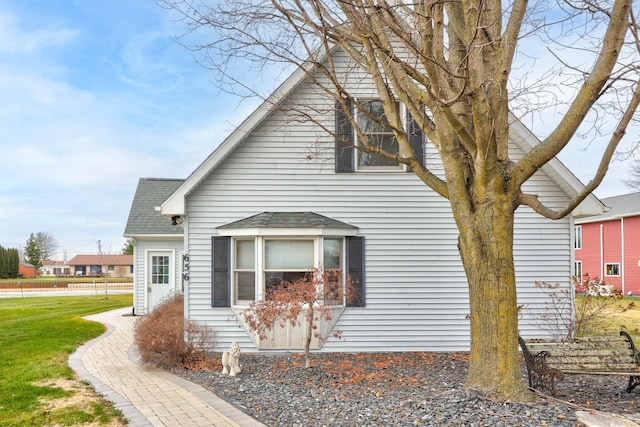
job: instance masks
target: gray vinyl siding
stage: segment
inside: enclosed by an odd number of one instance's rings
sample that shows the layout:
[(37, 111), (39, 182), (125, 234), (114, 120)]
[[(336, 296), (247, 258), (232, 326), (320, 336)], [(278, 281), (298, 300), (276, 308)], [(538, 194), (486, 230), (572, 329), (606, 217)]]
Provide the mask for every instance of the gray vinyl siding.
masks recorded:
[[(243, 351), (255, 351), (255, 347), (244, 329), (238, 325), (231, 308), (211, 308), (211, 237), (217, 234), (216, 227), (266, 211), (311, 211), (358, 227), (358, 235), (365, 236), (366, 308), (347, 308), (334, 328), (342, 331), (343, 340), (331, 338), (322, 346), (322, 351), (337, 352), (366, 351), (450, 351), (469, 350), (468, 296), (467, 284), (457, 247), (457, 232), (448, 201), (433, 192), (413, 174), (404, 172), (386, 173), (366, 172), (335, 174), (333, 162), (333, 141), (310, 123), (289, 122), (283, 113), (274, 112), (186, 198), (187, 225), (186, 229), (191, 268), (186, 311), (191, 320), (202, 321), (215, 328), (220, 349), (228, 348), (232, 341), (238, 341)], [(540, 312), (544, 306), (544, 295), (532, 285), (534, 280), (547, 280), (568, 285), (571, 264), (570, 219), (555, 221), (544, 219), (527, 208), (520, 208), (516, 215), (515, 252), (519, 302), (527, 307), (521, 326), (525, 332), (539, 333), (531, 313)], [(528, 185), (546, 202), (559, 206), (566, 201), (566, 196), (540, 172)], [(321, 112), (324, 101), (302, 85), (292, 95), (302, 103), (314, 98), (314, 106)], [(434, 148), (427, 146), (426, 163), (435, 162)], [(327, 127), (333, 120), (333, 113), (326, 112)]]
[(182, 269), (182, 256), (184, 244), (180, 235), (174, 238), (164, 240), (137, 238), (134, 250), (134, 314), (139, 315), (148, 314), (147, 299), (146, 300), (147, 286), (145, 279), (145, 269), (147, 266), (145, 258), (148, 251), (164, 251), (169, 252), (174, 251), (175, 255), (173, 260), (174, 282), (174, 292), (182, 292), (182, 279), (181, 275)]

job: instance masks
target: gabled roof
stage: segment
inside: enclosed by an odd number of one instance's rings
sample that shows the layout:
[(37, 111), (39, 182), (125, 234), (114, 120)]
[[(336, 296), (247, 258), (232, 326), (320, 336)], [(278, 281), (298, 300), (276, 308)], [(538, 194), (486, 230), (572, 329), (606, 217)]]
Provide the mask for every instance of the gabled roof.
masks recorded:
[(205, 159), (203, 163), (199, 165), (174, 193), (161, 204), (161, 214), (167, 217), (185, 214), (185, 198), (237, 147), (241, 144), (278, 104), (280, 100), (286, 98), (304, 79), (306, 75), (305, 71), (298, 68), (255, 110)]
[(640, 192), (616, 196), (602, 199), (602, 203), (609, 209), (607, 211), (599, 215), (580, 220), (576, 220), (576, 224), (580, 223), (599, 222), (633, 216), (640, 216)]
[[(581, 191), (584, 186), (576, 176), (556, 157), (541, 167), (541, 170), (548, 175), (553, 182), (570, 198), (574, 197)], [(509, 117), (510, 122), (509, 135), (510, 141), (514, 143), (524, 151), (528, 151), (539, 143), (539, 139), (510, 112)], [(605, 211), (605, 207), (601, 201), (594, 195), (590, 193), (579, 206), (574, 209), (573, 214), (576, 218), (598, 215)]]
[(63, 261), (47, 260), (42, 260), (41, 263), (42, 267), (49, 266), (66, 266), (69, 264)]
[(133, 255), (113, 255), (107, 254), (105, 255), (77, 255), (70, 260), (68, 264), (72, 266), (76, 266), (78, 265), (82, 266), (91, 265), (122, 265), (133, 266)]
[[(286, 97), (299, 85), (303, 82), (307, 74), (306, 70), (298, 68), (255, 110), (224, 140), (161, 205), (161, 214), (167, 217), (185, 215), (185, 198), (230, 155), (276, 107)], [(585, 186), (555, 157), (541, 168), (569, 198), (574, 197)], [(510, 113), (510, 139), (523, 149), (527, 151), (539, 143), (539, 139), (514, 116)], [(604, 208), (603, 204), (593, 195), (589, 195), (573, 212), (573, 216), (580, 217), (602, 214)]]
[(173, 235), (178, 236), (184, 233), (182, 225), (172, 225), (171, 221), (160, 213), (156, 208), (182, 184), (185, 180), (177, 179), (140, 178), (133, 201), (124, 234), (124, 237)]

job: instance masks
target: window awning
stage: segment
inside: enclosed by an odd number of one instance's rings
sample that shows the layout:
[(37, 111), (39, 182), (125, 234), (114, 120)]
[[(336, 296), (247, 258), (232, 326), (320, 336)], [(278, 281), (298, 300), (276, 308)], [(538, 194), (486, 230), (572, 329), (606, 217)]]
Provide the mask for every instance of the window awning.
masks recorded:
[(223, 236), (252, 235), (287, 235), (294, 234), (299, 235), (303, 234), (308, 235), (332, 235), (351, 236), (356, 235), (358, 227), (312, 212), (264, 212), (259, 214), (218, 227), (219, 234)]

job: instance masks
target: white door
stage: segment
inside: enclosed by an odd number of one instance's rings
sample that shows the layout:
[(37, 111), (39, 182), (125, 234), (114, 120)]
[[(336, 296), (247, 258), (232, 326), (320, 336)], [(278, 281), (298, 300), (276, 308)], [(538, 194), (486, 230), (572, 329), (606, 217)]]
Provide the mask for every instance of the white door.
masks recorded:
[(165, 298), (168, 296), (172, 289), (173, 276), (171, 260), (173, 255), (169, 252), (149, 252), (148, 257), (147, 289), (148, 295), (148, 311), (150, 311)]

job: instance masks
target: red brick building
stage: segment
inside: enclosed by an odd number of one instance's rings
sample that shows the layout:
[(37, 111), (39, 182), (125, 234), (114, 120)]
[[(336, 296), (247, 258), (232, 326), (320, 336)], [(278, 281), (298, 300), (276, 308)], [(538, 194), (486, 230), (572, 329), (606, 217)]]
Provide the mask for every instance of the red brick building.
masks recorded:
[(630, 292), (635, 295), (640, 294), (640, 192), (602, 199), (602, 202), (610, 209), (601, 215), (575, 220), (575, 267), (574, 271), (576, 275), (582, 276), (586, 274), (603, 279), (605, 283), (614, 285), (626, 294)]
[(22, 278), (35, 278), (36, 276), (36, 270), (35, 266), (32, 265), (27, 263), (20, 263), (19, 266), (19, 274), (20, 274)]

